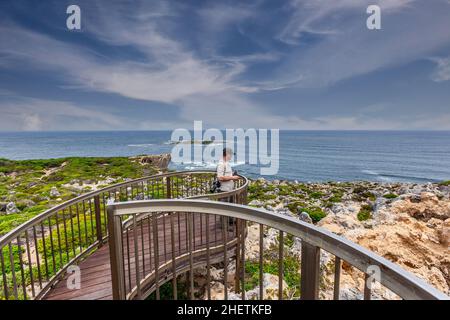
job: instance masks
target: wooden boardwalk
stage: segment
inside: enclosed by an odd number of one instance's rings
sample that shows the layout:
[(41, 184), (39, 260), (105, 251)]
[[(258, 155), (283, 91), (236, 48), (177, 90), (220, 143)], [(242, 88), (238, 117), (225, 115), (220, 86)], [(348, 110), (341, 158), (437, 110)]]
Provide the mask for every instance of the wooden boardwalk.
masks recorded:
[[(157, 226), (153, 228), (152, 219), (144, 220), (138, 227), (137, 239), (139, 255), (138, 260), (141, 280), (155, 270), (155, 257), (158, 257), (158, 265), (160, 266), (172, 259), (172, 246), (176, 257), (188, 253), (188, 231), (187, 214), (174, 214), (172, 222), (175, 226), (172, 237), (170, 215), (164, 215), (157, 218)], [(43, 299), (50, 300), (112, 300), (112, 291), (109, 247), (106, 243), (78, 264), (81, 278), (80, 289), (69, 289), (67, 285), (68, 275), (64, 277), (51, 288), (45, 295)], [(192, 214), (192, 244), (194, 250), (200, 250), (207, 247), (206, 239), (209, 238), (209, 247), (219, 246), (223, 244), (224, 231), (221, 219), (211, 214), (207, 219), (206, 215)], [(132, 230), (123, 234), (123, 242), (129, 249), (123, 251), (126, 281), (128, 289), (136, 285), (136, 270), (134, 252), (134, 234)], [(227, 227), (227, 242), (236, 237), (236, 231), (234, 227)], [(158, 248), (154, 247), (156, 233), (158, 237)], [(218, 256), (216, 252), (215, 259), (223, 257), (223, 252)], [(168, 280), (160, 279), (159, 285)]]

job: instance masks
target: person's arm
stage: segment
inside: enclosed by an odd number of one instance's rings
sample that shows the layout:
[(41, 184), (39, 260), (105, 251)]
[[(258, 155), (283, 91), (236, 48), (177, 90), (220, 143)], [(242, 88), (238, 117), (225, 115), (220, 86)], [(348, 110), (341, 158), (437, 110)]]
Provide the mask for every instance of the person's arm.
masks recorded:
[(224, 163), (220, 163), (217, 168), (217, 177), (220, 182), (231, 181), (239, 180), (241, 178), (238, 176), (225, 176), (223, 175), (225, 171), (225, 165)]
[(229, 181), (233, 181), (238, 180), (241, 178), (238, 176), (218, 176), (218, 180), (222, 182)]

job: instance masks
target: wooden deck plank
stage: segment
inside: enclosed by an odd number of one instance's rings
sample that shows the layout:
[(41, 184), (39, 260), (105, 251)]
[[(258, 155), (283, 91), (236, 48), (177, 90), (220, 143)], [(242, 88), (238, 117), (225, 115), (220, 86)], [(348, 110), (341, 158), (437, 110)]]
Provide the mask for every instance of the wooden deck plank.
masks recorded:
[[(81, 278), (80, 289), (67, 289), (67, 275), (54, 285), (47, 293), (44, 298), (50, 300), (85, 299), (85, 300), (108, 299), (112, 299), (111, 273), (110, 266), (109, 248), (108, 244), (103, 245), (79, 264)], [(219, 218), (211, 217), (208, 228), (206, 228), (206, 221), (204, 216), (194, 216), (193, 231), (193, 243), (195, 249), (206, 248), (206, 232), (209, 228), (210, 236), (210, 247), (222, 244), (222, 226)], [(144, 220), (142, 229), (138, 226), (138, 258), (141, 269), (141, 279), (144, 275), (142, 269), (142, 254), (144, 253), (145, 269), (147, 275), (150, 270), (154, 270), (155, 254), (153, 246), (153, 240), (154, 236), (152, 226), (149, 231), (148, 221)], [(171, 235), (170, 216), (160, 216), (157, 220), (159, 260), (160, 265), (171, 259), (172, 255)], [(188, 238), (186, 217), (182, 214), (174, 218), (174, 236), (175, 252), (177, 256), (187, 252), (187, 242)], [(134, 257), (127, 258), (127, 250), (124, 251), (125, 267), (125, 276), (128, 282), (127, 286), (134, 286), (136, 277), (135, 262)], [(129, 245), (130, 255), (134, 256), (134, 234), (130, 231), (129, 236)], [(234, 232), (227, 231), (229, 240), (234, 237)], [(125, 233), (122, 238), (125, 244), (127, 240)], [(144, 241), (144, 252), (142, 250), (142, 236)], [(128, 273), (128, 265), (130, 270)]]

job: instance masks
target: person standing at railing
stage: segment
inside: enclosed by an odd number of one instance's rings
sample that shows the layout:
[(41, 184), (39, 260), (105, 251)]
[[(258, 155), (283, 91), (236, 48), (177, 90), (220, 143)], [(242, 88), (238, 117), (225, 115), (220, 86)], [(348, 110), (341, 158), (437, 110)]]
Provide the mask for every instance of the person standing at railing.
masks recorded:
[(234, 181), (240, 180), (240, 177), (234, 174), (231, 167), (230, 162), (231, 158), (233, 154), (232, 150), (229, 148), (224, 148), (223, 153), (222, 160), (218, 163), (216, 172), (218, 181), (220, 181), (220, 192), (226, 192), (234, 190)]
[[(220, 183), (219, 192), (226, 192), (233, 191), (235, 186), (233, 183), (241, 178), (233, 172), (231, 167), (230, 162), (232, 155), (234, 155), (233, 151), (229, 148), (224, 148), (223, 151), (222, 160), (218, 163), (216, 173), (217, 179)], [(218, 200), (220, 201), (229, 202), (233, 202), (233, 197), (225, 197)], [(229, 217), (228, 222), (231, 228), (235, 223), (235, 219)]]

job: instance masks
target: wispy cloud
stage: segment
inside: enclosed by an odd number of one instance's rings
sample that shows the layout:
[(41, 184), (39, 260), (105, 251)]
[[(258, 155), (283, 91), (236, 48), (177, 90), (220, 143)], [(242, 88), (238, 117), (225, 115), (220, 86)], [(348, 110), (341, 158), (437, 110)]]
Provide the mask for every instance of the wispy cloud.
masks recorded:
[(82, 107), (66, 101), (51, 100), (22, 97), (9, 102), (0, 102), (0, 109), (2, 113), (0, 120), (0, 126), (3, 131), (14, 130), (32, 131), (49, 130), (109, 130), (123, 125), (123, 119), (104, 112), (97, 111), (92, 107)]
[(432, 75), (431, 76), (432, 80), (436, 82), (441, 82), (450, 80), (450, 57), (443, 58), (441, 57), (435, 57), (429, 59), (434, 62), (436, 64), (436, 68)]
[[(402, 121), (420, 128), (427, 123), (414, 117), (393, 119), (385, 115), (385, 101), (368, 101), (369, 107), (356, 111), (350, 116), (339, 111), (312, 117), (303, 115), (300, 106), (296, 115), (284, 115), (274, 103), (270, 109), (260, 107), (266, 102), (258, 96), (278, 91), (308, 88), (323, 88), (331, 90), (340, 81), (422, 60), (450, 44), (450, 22), (448, 18), (448, 4), (446, 0), (435, 0), (432, 18), (426, 9), (428, 4), (412, 0), (335, 0), (291, 1), (275, 12), (263, 6), (271, 3), (264, 1), (236, 5), (223, 3), (214, 3), (199, 9), (190, 7), (186, 3), (155, 1), (117, 2), (105, 6), (99, 1), (91, 1), (81, 34), (88, 42), (72, 41), (72, 34), (62, 37), (27, 28), (9, 20), (0, 22), (0, 66), (3, 70), (42, 73), (58, 79), (60, 89), (117, 96), (127, 99), (162, 103), (181, 107), (173, 121), (167, 120), (156, 123), (148, 119), (128, 121), (124, 110), (122, 122), (117, 115), (95, 111), (95, 105), (89, 105), (52, 98), (36, 100), (2, 99), (0, 106), (6, 117), (2, 124), (10, 129), (15, 125), (24, 131), (60, 127), (51, 121), (56, 122), (65, 114), (81, 119), (79, 128), (91, 128), (92, 122), (88, 119), (99, 119), (99, 128), (115, 127), (128, 128), (159, 128), (188, 124), (200, 119), (215, 127), (236, 126), (248, 127), (253, 126), (298, 129), (391, 129), (402, 128)], [(366, 15), (365, 8), (370, 4), (379, 4), (382, 8), (382, 31), (369, 32), (365, 27)], [(450, 80), (450, 58), (432, 58), (437, 67), (431, 78), (436, 82)], [(188, 30), (182, 29), (190, 25), (183, 17), (194, 12), (196, 26)], [(247, 45), (247, 40), (258, 44), (240, 52), (235, 46)], [(240, 39), (223, 50), (224, 43), (234, 36)], [(442, 122), (436, 120), (439, 127), (447, 127)], [(261, 31), (261, 25), (271, 27)], [(263, 38), (264, 46), (257, 39)]]

